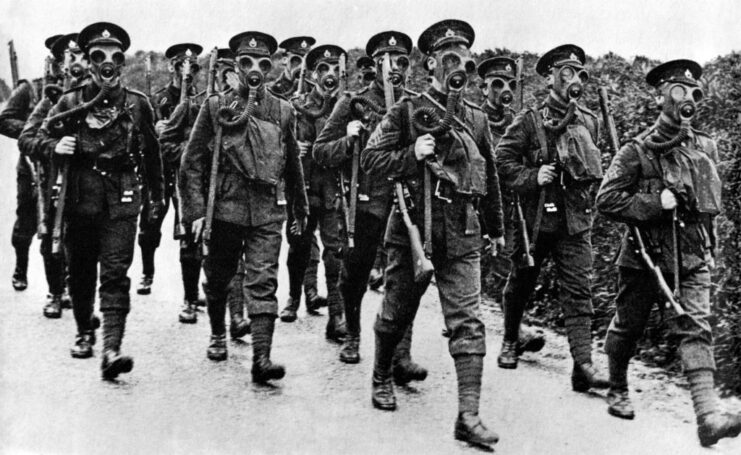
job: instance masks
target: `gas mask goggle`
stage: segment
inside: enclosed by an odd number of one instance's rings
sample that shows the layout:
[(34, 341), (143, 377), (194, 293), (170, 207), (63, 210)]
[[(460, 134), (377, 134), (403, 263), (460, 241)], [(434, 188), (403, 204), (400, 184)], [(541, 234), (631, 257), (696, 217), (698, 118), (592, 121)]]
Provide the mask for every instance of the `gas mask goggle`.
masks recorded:
[(697, 104), (704, 98), (704, 93), (700, 87), (690, 85), (684, 83), (670, 82), (665, 84), (660, 88), (660, 92), (664, 99), (663, 111), (680, 121), (690, 120), (696, 114), (697, 108)]
[[(456, 92), (461, 92), (465, 87), (468, 82), (469, 76), (476, 71), (476, 65), (474, 61), (470, 56), (470, 51), (464, 46), (451, 46), (435, 53), (434, 57), (435, 63), (435, 67), (431, 68), (434, 75), (440, 84), (443, 91), (447, 93)], [(428, 61), (428, 69), (430, 69)]]
[(89, 57), (92, 67), (91, 71), (96, 82), (109, 85), (115, 85), (118, 81), (125, 63), (125, 56), (120, 47), (113, 45), (94, 45), (88, 52)]
[(69, 48), (65, 51), (63, 65), (63, 70), (73, 78), (77, 80), (83, 77), (88, 68), (88, 61), (84, 58), (84, 54), (81, 50)]
[(589, 79), (589, 75), (586, 70), (570, 65), (561, 65), (563, 66), (554, 67), (552, 71), (553, 83), (552, 88), (563, 100), (570, 101), (572, 100), (577, 101), (583, 94), (585, 85)]
[(339, 63), (332, 63), (324, 61), (317, 64), (314, 73), (315, 80), (318, 84), (318, 88), (323, 92), (331, 94), (339, 88), (339, 75), (340, 71), (339, 67)]
[[(401, 54), (389, 54), (390, 71), (389, 72), (389, 81), (394, 88), (404, 85), (405, 77), (410, 67), (410, 61), (407, 55)], [(375, 58), (376, 66), (373, 73), (374, 78), (382, 77), (383, 73), (383, 64), (384, 56), (382, 55)], [(382, 84), (386, 81), (379, 80)]]
[(251, 90), (258, 89), (264, 85), (266, 75), (272, 70), (273, 66), (271, 59), (267, 57), (256, 57), (246, 54), (241, 54), (235, 59), (236, 65), (237, 73), (243, 86)]
[(496, 76), (491, 76), (486, 78), (486, 81), (482, 87), (487, 97), (489, 103), (494, 106), (510, 106), (514, 99), (514, 92), (517, 87), (517, 81), (513, 79)]

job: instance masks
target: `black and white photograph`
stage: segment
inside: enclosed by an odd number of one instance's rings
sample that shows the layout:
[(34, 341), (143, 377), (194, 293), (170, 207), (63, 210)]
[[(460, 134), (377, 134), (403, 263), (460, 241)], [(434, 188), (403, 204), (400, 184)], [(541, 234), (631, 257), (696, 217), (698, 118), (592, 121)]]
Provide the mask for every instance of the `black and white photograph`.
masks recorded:
[(0, 5), (0, 363), (0, 455), (288, 454), (741, 455), (741, 2), (695, 0), (427, 0), (354, 2), (345, 0), (162, 0), (1, 0)]

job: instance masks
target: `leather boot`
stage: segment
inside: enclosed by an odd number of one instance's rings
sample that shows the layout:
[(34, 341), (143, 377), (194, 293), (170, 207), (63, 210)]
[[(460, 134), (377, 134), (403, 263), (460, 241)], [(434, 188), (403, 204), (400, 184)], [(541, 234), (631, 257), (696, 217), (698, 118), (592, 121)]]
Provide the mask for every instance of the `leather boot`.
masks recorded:
[(518, 360), (519, 358), (517, 346), (518, 346), (518, 341), (511, 341), (503, 340), (501, 350), (499, 355), (497, 361), (499, 367), (505, 369), (516, 369), (518, 365)]
[[(690, 348), (694, 346), (682, 345), (680, 351), (685, 369), (685, 374), (688, 380), (694, 409), (698, 426), (697, 433), (702, 447), (708, 447), (713, 445), (722, 438), (738, 436), (741, 431), (741, 415), (733, 415), (720, 412), (718, 408), (718, 399), (714, 386), (714, 370), (707, 368), (690, 370), (686, 369), (694, 361), (700, 360), (695, 356), (699, 352)], [(696, 358), (691, 358), (693, 353)], [(699, 353), (704, 354), (703, 349)]]
[(342, 345), (339, 356), (339, 360), (344, 363), (351, 364), (356, 364), (360, 362), (359, 348), (360, 336), (355, 334), (348, 334), (345, 338)]
[(210, 343), (207, 350), (207, 358), (214, 361), (222, 361), (226, 360), (228, 356), (226, 343), (226, 339), (225, 335), (221, 334), (222, 335), (211, 335)]
[(231, 318), (230, 328), (229, 329), (230, 335), (232, 339), (238, 339), (250, 333), (251, 329), (250, 324), (241, 314), (234, 314)]
[(133, 368), (133, 357), (122, 355), (116, 350), (104, 350), (101, 367), (102, 378), (106, 380), (112, 380), (117, 378), (120, 373), (129, 373)]
[(285, 375), (285, 368), (281, 365), (273, 363), (270, 358), (273, 334), (274, 330), (274, 315), (258, 315), (252, 318), (253, 363), (251, 373), (253, 382), (258, 383), (265, 383), (271, 380), (275, 380), (282, 379)]
[(183, 306), (179, 315), (179, 322), (186, 324), (193, 324), (197, 322), (196, 303), (195, 301), (191, 301), (187, 299), (184, 299)]
[(72, 357), (81, 359), (88, 358), (92, 357), (93, 353), (94, 337), (92, 330), (87, 330), (77, 334), (75, 345), (71, 348), (70, 352)]
[(319, 309), (328, 305), (327, 298), (319, 296), (315, 289), (307, 289), (305, 292), (305, 298), (307, 313), (311, 315), (319, 315)]
[(631, 402), (627, 388), (625, 389), (619, 389), (610, 387), (607, 397), (608, 409), (609, 414), (619, 418), (630, 420), (634, 419), (635, 415), (634, 409)]
[(280, 314), (280, 318), (282, 322), (290, 323), (296, 321), (299, 301), (289, 297), (286, 307), (282, 310)]
[(392, 360), (392, 371), (395, 383), (400, 386), (404, 385), (412, 381), (424, 381), (428, 375), (428, 371), (418, 364), (412, 361), (411, 356), (411, 347), (413, 328), (411, 324), (404, 333), (403, 336), (396, 346)]
[(698, 426), (698, 435), (700, 442), (703, 447), (709, 447), (715, 444), (722, 438), (736, 438), (741, 432), (741, 415), (715, 412), (702, 419)]
[(335, 342), (342, 342), (347, 334), (347, 330), (346, 325), (344, 318), (342, 314), (336, 314), (329, 317), (328, 322), (326, 328), (325, 335), (328, 340)]
[(610, 383), (607, 377), (597, 371), (591, 363), (581, 364), (577, 364), (575, 361), (571, 378), (572, 386), (572, 390), (579, 392), (587, 392), (590, 388), (601, 389), (609, 388)]
[(47, 296), (48, 300), (46, 304), (43, 309), (43, 313), (45, 317), (52, 319), (56, 319), (61, 318), (62, 314), (62, 310), (61, 295), (51, 295)]
[(147, 295), (151, 294), (151, 289), (153, 282), (153, 275), (143, 275), (137, 288), (137, 294), (142, 295)]
[(63, 293), (61, 297), (61, 307), (64, 309), (71, 309), (72, 307), (72, 300), (69, 291), (69, 287), (65, 286)]
[(607, 338), (605, 349), (608, 354), (609, 376), (610, 387), (608, 393), (607, 399), (608, 407), (608, 413), (616, 417), (630, 420), (635, 417), (635, 412), (629, 397), (627, 377), (627, 372), (630, 359), (634, 350), (634, 346), (632, 342), (616, 335), (610, 333)]
[(380, 378), (374, 373), (372, 381), (372, 403), (374, 407), (381, 410), (390, 411), (396, 410), (396, 400), (393, 383), (390, 377)]
[(455, 429), (454, 433), (455, 439), (463, 441), (472, 444), (480, 446), (488, 447), (497, 443), (500, 437), (497, 434), (485, 426), (477, 414), (470, 412), (464, 412), (459, 414), (455, 424)]
[(25, 272), (20, 271), (16, 269), (12, 277), (12, 284), (13, 288), (17, 291), (22, 291), (28, 288), (28, 284), (27, 277)]

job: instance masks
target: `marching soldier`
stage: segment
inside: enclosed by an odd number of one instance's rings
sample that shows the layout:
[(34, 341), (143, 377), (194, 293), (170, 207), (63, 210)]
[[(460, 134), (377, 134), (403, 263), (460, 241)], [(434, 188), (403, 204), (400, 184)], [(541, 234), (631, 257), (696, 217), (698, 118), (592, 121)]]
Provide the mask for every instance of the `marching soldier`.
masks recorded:
[[(281, 313), (281, 321), (294, 322), (300, 299), (300, 291), (310, 259), (312, 239), (318, 229), (322, 240), (326, 285), (328, 292), (327, 301), (329, 316), (325, 334), (329, 340), (341, 341), (346, 332), (341, 297), (337, 287), (340, 271), (340, 230), (341, 217), (338, 182), (334, 171), (315, 163), (311, 155), (313, 143), (325, 124), (339, 96), (340, 78), (339, 58), (346, 52), (336, 45), (322, 45), (309, 51), (305, 58), (305, 67), (313, 73), (314, 85), (305, 102), (293, 104), (298, 112), (297, 138), (300, 149), (310, 207), (307, 229), (299, 235), (289, 230), (287, 234), (290, 246), (287, 262), (289, 274), (289, 301)], [(318, 306), (315, 302), (307, 301), (307, 311), (315, 311)]]
[[(28, 159), (20, 153), (16, 168), (16, 217), (11, 238), (16, 257), (16, 263), (12, 279), (13, 288), (18, 291), (23, 291), (28, 287), (27, 273), (30, 245), (37, 230), (36, 193), (34, 186), (34, 169)], [(27, 120), (37, 103), (44, 96), (41, 92), (41, 81), (30, 81), (21, 79), (14, 89), (0, 115), (0, 134), (13, 139), (18, 139)], [(48, 84), (56, 84), (59, 78), (58, 63), (54, 63), (52, 71), (44, 76)], [(45, 45), (50, 51), (52, 46), (63, 35), (55, 35), (45, 39)]]
[[(398, 99), (405, 94), (404, 83), (410, 67), (409, 55), (413, 46), (411, 38), (402, 32), (388, 31), (374, 35), (367, 43), (366, 53), (374, 58), (378, 71), (365, 73), (376, 76), (372, 82), (355, 94), (343, 94), (316, 140), (312, 152), (316, 164), (334, 169), (340, 168), (345, 186), (352, 185), (353, 166), (358, 165), (354, 155), (364, 148), (368, 136), (364, 131), (372, 131), (381, 119), (380, 115), (370, 115), (366, 121), (362, 112), (385, 111), (384, 84), (392, 84)], [(338, 358), (344, 363), (359, 363), (360, 321), (361, 303), (366, 290), (370, 272), (376, 258), (393, 200), (394, 184), (384, 176), (367, 174), (355, 169), (357, 194), (356, 201), (348, 201), (349, 210), (355, 210), (354, 226), (359, 228), (350, 233), (346, 226), (346, 235), (353, 238), (354, 246), (343, 255), (339, 287), (344, 305), (348, 331)], [(428, 371), (411, 361), (410, 355), (412, 331), (410, 326), (403, 339), (397, 346), (393, 361), (393, 374), (397, 384), (401, 385), (413, 380), (425, 380)], [(385, 53), (389, 55), (391, 80), (385, 82), (381, 68)]]
[(96, 323), (92, 316), (98, 272), (100, 268), (100, 307), (103, 314), (103, 351), (101, 368), (103, 379), (112, 379), (133, 369), (133, 359), (120, 353), (130, 301), (130, 280), (126, 274), (133, 258), (138, 216), (142, 195), (138, 176), (140, 167), (153, 202), (151, 206), (155, 217), (163, 204), (163, 188), (162, 165), (154, 129), (152, 108), (145, 95), (122, 86), (120, 78), (130, 40), (125, 30), (113, 23), (99, 22), (86, 27), (79, 33), (78, 44), (91, 64), (92, 83), (82, 85), (64, 94), (43, 123), (39, 133), (44, 140), (46, 154), (55, 153), (62, 181), (57, 209), (67, 218), (65, 240), (69, 254), (70, 289), (78, 334), (70, 355), (76, 358), (87, 358), (93, 355)]
[(703, 94), (698, 81), (703, 71), (695, 61), (675, 60), (657, 66), (646, 75), (646, 82), (654, 88), (661, 112), (655, 124), (625, 145), (614, 158), (597, 196), (597, 205), (601, 213), (633, 227), (624, 234), (618, 260), (618, 292), (616, 298), (616, 313), (608, 330), (604, 346), (609, 358), (610, 386), (608, 397), (608, 412), (616, 417), (633, 419), (634, 412), (628, 393), (627, 370), (638, 340), (642, 336), (652, 307), (661, 293), (655, 282), (647, 277), (652, 271), (641, 257), (645, 252), (660, 269), (659, 276), (674, 277), (666, 280), (674, 289), (674, 295), (682, 309), (669, 323), (680, 341), (679, 352), (684, 372), (688, 380), (698, 426), (698, 435), (702, 447), (712, 446), (721, 438), (738, 436), (741, 431), (741, 415), (724, 414), (719, 410), (714, 387), (714, 363), (710, 319), (710, 270), (714, 265), (715, 232), (714, 219), (721, 209), (721, 182), (716, 169), (718, 155), (715, 141), (705, 133), (694, 129), (690, 125)]
[[(589, 75), (584, 68), (585, 55), (582, 49), (574, 45), (562, 45), (542, 55), (536, 66), (536, 72), (546, 79), (549, 95), (540, 107), (523, 110), (507, 129), (496, 150), (499, 173), (506, 187), (520, 198), (532, 245), (516, 244), (512, 257), (514, 261), (503, 295), (505, 335), (498, 361), (499, 367), (513, 369), (518, 366), (520, 325), (525, 307), (536, 284), (543, 261), (550, 255), (555, 262), (560, 287), (559, 297), (573, 360), (572, 389), (584, 393), (591, 387), (605, 388), (609, 385), (592, 364), (591, 321), (593, 313), (590, 282), (592, 267), (591, 229), (592, 225), (595, 182), (602, 177), (601, 154), (596, 145), (599, 137), (598, 120), (593, 113), (578, 103)], [(534, 267), (522, 262), (529, 252), (533, 255)]]
[[(478, 317), (480, 298), (480, 258), (483, 245), (482, 234), (487, 233), (494, 250), (503, 245), (502, 209), (496, 167), (486, 116), (478, 107), (463, 100), (461, 93), (475, 67), (469, 49), (474, 39), (474, 30), (464, 21), (446, 20), (430, 26), (419, 36), (418, 47), (425, 56), (425, 68), (431, 74), (431, 88), (421, 95), (402, 99), (389, 110), (371, 136), (361, 158), (362, 170), (379, 178), (389, 177), (404, 180), (413, 201), (411, 216), (419, 226), (424, 218), (424, 240), (431, 248), (431, 256), (446, 325), (450, 332), (449, 350), (454, 360), (458, 382), (458, 415), (455, 425), (455, 438), (471, 443), (487, 446), (498, 442), (498, 436), (484, 425), (478, 414), (484, 356), (486, 352), (484, 324)], [(412, 247), (405, 223), (406, 212), (393, 211), (388, 221), (385, 240), (387, 248), (386, 292), (375, 323), (376, 349), (372, 386), (372, 401), (375, 408), (394, 411), (396, 403), (391, 377), (392, 358), (397, 345), (413, 320), (429, 279), (415, 283)], [(484, 226), (479, 222), (479, 210)]]
[[(482, 61), (477, 67), (478, 74), (482, 81), (481, 88), (486, 98), (480, 107), (487, 115), (495, 149), (516, 114), (511, 105), (514, 100), (514, 94), (518, 87), (517, 63), (509, 57), (499, 56)], [(512, 266), (510, 258), (513, 252), (516, 241), (517, 215), (516, 206), (519, 202), (511, 191), (502, 186), (501, 190), (503, 205), (505, 233), (505, 247), (500, 254), (492, 258), (491, 266), (495, 275), (495, 292), (501, 303), (501, 294)], [(517, 347), (518, 353), (527, 351), (536, 352), (544, 347), (545, 339), (541, 331), (534, 331), (522, 327)]]
[[(200, 261), (197, 255), (197, 247), (188, 242), (185, 230), (180, 220), (180, 210), (176, 187), (176, 174), (184, 140), (197, 114), (198, 104), (195, 99), (196, 93), (194, 82), (199, 70), (196, 57), (203, 51), (200, 45), (189, 43), (171, 45), (165, 52), (171, 79), (168, 85), (156, 91), (152, 97), (157, 118), (156, 131), (160, 136), (168, 123), (172, 123), (168, 145), (163, 143), (161, 150), (165, 180), (165, 216), (171, 202), (175, 213), (175, 223), (173, 227), (173, 239), (180, 241), (180, 260), (185, 298), (183, 308), (178, 320), (184, 323), (194, 323), (198, 320), (195, 311), (198, 299), (198, 283), (200, 272)], [(152, 221), (145, 215), (151, 211), (145, 199), (139, 224), (138, 243), (141, 249), (142, 265), (142, 276), (136, 293), (143, 295), (150, 295), (155, 271), (154, 258), (162, 236), (161, 232), (164, 216)], [(170, 122), (176, 109), (181, 104), (190, 105), (190, 110), (181, 109), (178, 116)], [(183, 79), (186, 83), (187, 103), (181, 99), (182, 84)], [(188, 71), (185, 75), (184, 68)]]
[[(53, 211), (50, 207), (50, 181), (54, 177), (49, 158), (40, 146), (42, 140), (38, 133), (44, 119), (62, 94), (62, 87), (46, 85), (43, 98), (39, 101), (28, 119), (18, 140), (20, 152), (34, 162), (40, 186), (35, 197), (43, 199), (43, 219), (38, 221), (43, 224), (43, 228), (40, 232), (41, 248), (48, 288), (48, 297), (42, 313), (48, 318), (56, 319), (62, 317), (62, 307), (71, 308), (71, 302), (65, 288), (65, 258), (62, 250), (59, 255), (52, 252), (52, 223)], [(61, 66), (61, 71), (70, 87), (76, 87), (88, 80), (88, 62), (77, 44), (78, 34), (72, 33), (58, 38), (50, 48), (55, 61)]]
[[(274, 96), (265, 87), (265, 78), (272, 68), (271, 56), (278, 47), (274, 37), (258, 32), (244, 32), (233, 37), (228, 44), (236, 56), (236, 67), (240, 85), (235, 91), (211, 96), (202, 106), (183, 156), (180, 182), (183, 199), (183, 221), (191, 225), (197, 240), (202, 235), (209, 251), (204, 261), (206, 280), (205, 288), (211, 327), (211, 340), (207, 353), (208, 358), (218, 362), (227, 358), (225, 317), (227, 288), (237, 269), (241, 257), (245, 262), (245, 291), (252, 332), (253, 354), (252, 380), (259, 383), (282, 378), (286, 372), (282, 366), (272, 363), (270, 354), (277, 310), (276, 288), (282, 224), (286, 217), (286, 204), (291, 208), (294, 232), (301, 234), (308, 209), (298, 149), (293, 133), (294, 112), (289, 103)], [(218, 153), (217, 169), (210, 169), (214, 153)], [(206, 194), (215, 195), (214, 199), (205, 199)], [(213, 219), (205, 219), (209, 213), (213, 213)], [(209, 175), (217, 175), (213, 181)]]

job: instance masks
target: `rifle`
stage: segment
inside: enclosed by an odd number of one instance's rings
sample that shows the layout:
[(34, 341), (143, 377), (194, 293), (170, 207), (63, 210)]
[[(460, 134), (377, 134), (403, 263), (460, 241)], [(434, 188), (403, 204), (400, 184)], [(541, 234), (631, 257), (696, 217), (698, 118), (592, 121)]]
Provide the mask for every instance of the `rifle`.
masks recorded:
[[(530, 246), (530, 240), (527, 228), (527, 223), (524, 216), (519, 195), (514, 191), (512, 191), (517, 217), (517, 221), (519, 225), (521, 240), (523, 247), (522, 262), (528, 267), (533, 267), (535, 265)], [(518, 95), (518, 105), (520, 110), (524, 109), (524, 95), (523, 70), (524, 60), (522, 56), (517, 59), (517, 73)]]
[(218, 47), (215, 47), (212, 51), (209, 57), (209, 69), (207, 81), (206, 93), (206, 97), (209, 97), (214, 94), (216, 90), (215, 85), (217, 77), (217, 65)]
[(144, 64), (145, 68), (145, 86), (146, 94), (147, 98), (151, 98), (152, 94), (152, 68), (151, 53), (147, 53)]
[[(406, 203), (406, 197), (402, 182), (396, 180), (395, 185), (395, 190), (398, 207), (408, 233), (410, 244), (414, 277), (416, 283), (425, 284), (429, 282), (434, 271), (434, 267), (423, 244), (418, 227), (414, 224), (409, 215)], [(389, 81), (391, 68), (390, 57), (387, 52), (384, 56), (382, 64), (382, 76), (384, 83), (384, 98), (387, 111), (392, 107), (395, 102), (393, 87)], [(429, 175), (429, 171), (425, 165), (426, 175)]]
[(519, 110), (523, 110), (525, 106), (524, 105), (524, 78), (523, 71), (524, 63), (524, 59), (522, 56), (517, 59), (516, 63), (518, 91), (518, 104)]
[(17, 58), (17, 53), (16, 53), (13, 40), (8, 41), (10, 61), (12, 82), (13, 87), (17, 87), (19, 82), (19, 78)]
[[(345, 228), (347, 235), (348, 249), (354, 249), (354, 236), (355, 212), (356, 202), (351, 195), (350, 206), (344, 196), (345, 181), (344, 174), (340, 169), (339, 175), (340, 179), (340, 202), (344, 217)], [(341, 96), (346, 91), (347, 85), (346, 60), (346, 56), (344, 53), (339, 56), (339, 81), (338, 96)], [(354, 184), (351, 180), (350, 194), (357, 190), (354, 187), (357, 183), (357, 179)], [(354, 156), (352, 161), (355, 161)]]
[[(186, 80), (187, 75), (190, 73), (190, 60), (186, 58), (183, 62), (181, 74), (180, 100), (183, 110), (181, 119), (174, 119), (184, 129), (188, 127), (190, 114), (190, 100), (188, 94), (188, 86)], [(181, 238), (187, 234), (187, 230), (181, 220), (180, 212), (182, 212), (180, 191), (179, 186), (179, 165), (176, 165), (174, 175), (174, 187), (175, 197), (177, 201), (177, 206), (175, 211), (174, 228), (173, 238)]]
[(611, 113), (609, 97), (606, 87), (600, 87), (598, 91), (601, 113), (602, 111), (603, 119), (608, 135), (608, 139), (615, 154), (619, 151), (619, 141), (614, 119)]
[[(57, 193), (56, 202), (54, 205), (54, 222), (52, 232), (52, 254), (57, 255), (61, 253), (63, 230), (63, 218), (68, 182), (69, 167), (70, 159), (67, 157), (62, 157), (62, 166), (57, 173), (55, 187)], [(64, 91), (69, 90), (71, 83), (71, 79), (65, 76), (64, 85)], [(105, 92), (102, 89), (100, 93)]]

